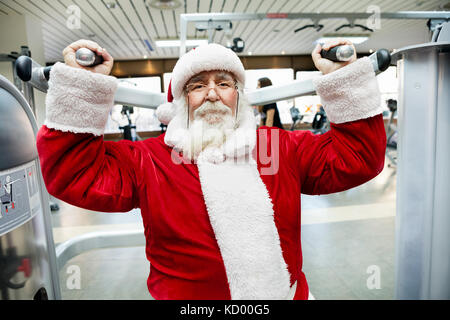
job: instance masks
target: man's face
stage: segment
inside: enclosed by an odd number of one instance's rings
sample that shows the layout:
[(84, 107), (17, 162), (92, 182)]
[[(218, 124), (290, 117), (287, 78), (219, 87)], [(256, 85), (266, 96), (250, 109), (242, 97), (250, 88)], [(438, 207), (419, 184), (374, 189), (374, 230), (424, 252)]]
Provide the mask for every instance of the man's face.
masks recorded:
[[(236, 82), (232, 74), (225, 71), (206, 71), (198, 74), (191, 78), (187, 83), (185, 89), (187, 102), (189, 106), (189, 117), (190, 121), (194, 120), (197, 117), (207, 115), (210, 122), (219, 121), (223, 113), (230, 113), (234, 118), (236, 110), (238, 93), (236, 87)], [(207, 106), (219, 106), (216, 108)]]

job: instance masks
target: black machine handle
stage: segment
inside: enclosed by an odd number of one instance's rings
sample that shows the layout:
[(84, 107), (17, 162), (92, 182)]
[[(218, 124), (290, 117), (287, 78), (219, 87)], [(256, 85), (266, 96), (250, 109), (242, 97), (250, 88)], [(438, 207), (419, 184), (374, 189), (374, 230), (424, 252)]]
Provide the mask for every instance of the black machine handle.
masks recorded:
[(349, 61), (353, 55), (354, 54), (354, 50), (352, 46), (348, 45), (339, 45), (341, 46), (336, 46), (328, 50), (321, 49), (321, 56), (326, 59), (337, 62), (342, 62)]
[[(24, 55), (18, 57), (15, 63), (15, 67), (16, 73), (21, 80), (25, 82), (30, 82), (31, 85), (40, 91), (47, 92), (48, 88), (48, 82), (50, 75), (51, 66), (43, 67), (36, 62), (28, 56)], [(103, 63), (103, 57), (98, 55), (92, 51), (86, 48), (82, 48), (76, 51), (76, 59), (79, 64), (83, 66), (89, 66), (91, 67)]]
[(379, 49), (381, 50), (377, 50), (374, 54), (376, 55), (377, 61), (376, 66), (377, 64), (379, 72), (383, 72), (384, 71), (390, 66), (391, 62), (391, 56), (388, 50), (386, 49)]
[[(32, 74), (33, 62), (34, 62), (30, 57), (26, 56), (20, 56), (16, 61), (16, 70), (17, 74), (21, 80), (26, 81), (30, 81), (32, 78)], [(44, 78), (45, 77), (48, 81), (51, 67), (49, 66), (47, 67), (43, 67)], [(39, 64), (38, 67), (40, 67)]]
[[(329, 50), (321, 50), (321, 56), (332, 61), (338, 62), (347, 61), (353, 56), (354, 50), (352, 46), (348, 45), (342, 45), (334, 47)], [(375, 73), (378, 74), (386, 70), (390, 66), (391, 60), (391, 55), (387, 49), (380, 49), (375, 52), (369, 56), (370, 60), (372, 61)]]

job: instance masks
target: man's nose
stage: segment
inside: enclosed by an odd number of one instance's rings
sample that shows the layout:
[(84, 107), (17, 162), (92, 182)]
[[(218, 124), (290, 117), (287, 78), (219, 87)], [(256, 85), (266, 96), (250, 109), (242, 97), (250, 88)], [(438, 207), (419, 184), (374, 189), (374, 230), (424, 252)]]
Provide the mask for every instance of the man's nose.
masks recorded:
[(209, 87), (208, 90), (207, 94), (206, 99), (210, 101), (218, 101), (220, 99), (215, 89), (215, 87)]

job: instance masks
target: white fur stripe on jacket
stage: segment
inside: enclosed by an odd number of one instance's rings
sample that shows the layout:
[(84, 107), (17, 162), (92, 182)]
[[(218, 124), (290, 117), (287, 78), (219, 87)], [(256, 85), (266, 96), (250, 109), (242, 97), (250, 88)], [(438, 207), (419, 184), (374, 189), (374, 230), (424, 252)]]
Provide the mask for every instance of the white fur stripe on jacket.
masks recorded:
[(371, 117), (376, 115), (382, 113), (383, 109), (381, 102), (377, 79), (373, 70), (372, 63), (368, 57), (364, 57), (342, 68), (313, 80), (316, 91), (320, 97), (327, 115), (332, 123), (343, 123)]
[(59, 62), (52, 67), (50, 74), (49, 87), (46, 98), (46, 119), (44, 124), (48, 127), (62, 131), (68, 131), (76, 133), (91, 133), (95, 135), (102, 135), (108, 118), (108, 114), (113, 105), (114, 95), (117, 88), (118, 82), (117, 78), (101, 74), (97, 74), (87, 70), (71, 67)]
[(256, 161), (240, 161), (236, 163), (232, 159), (219, 164), (203, 162), (199, 156), (198, 168), (201, 186), (209, 216), (223, 260), (228, 280), (232, 300), (287, 299), (292, 299), (296, 291), (290, 289), (290, 275), (282, 254), (279, 235), (274, 220), (274, 213), (270, 197), (257, 169)]

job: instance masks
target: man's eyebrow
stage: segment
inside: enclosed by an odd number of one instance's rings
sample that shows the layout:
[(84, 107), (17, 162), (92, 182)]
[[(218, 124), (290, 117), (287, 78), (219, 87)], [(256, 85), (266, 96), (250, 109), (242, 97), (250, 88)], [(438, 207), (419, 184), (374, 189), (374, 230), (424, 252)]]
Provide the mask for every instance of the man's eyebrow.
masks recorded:
[[(219, 71), (215, 76), (215, 80), (234, 80), (233, 76), (227, 72), (225, 71)], [(206, 80), (207, 76), (206, 74), (200, 74), (193, 76), (188, 82), (187, 84), (190, 84), (199, 82), (203, 82)]]
[(200, 75), (197, 75), (191, 78), (188, 82), (188, 84), (190, 83), (203, 82), (206, 77), (206, 75), (202, 74), (204, 75), (198, 74)]
[(234, 80), (233, 76), (227, 72), (223, 71), (216, 74), (216, 80)]

